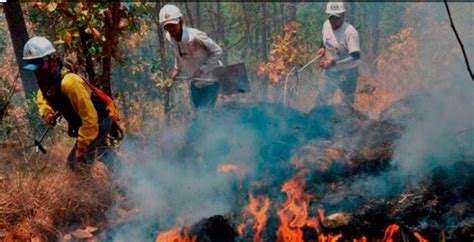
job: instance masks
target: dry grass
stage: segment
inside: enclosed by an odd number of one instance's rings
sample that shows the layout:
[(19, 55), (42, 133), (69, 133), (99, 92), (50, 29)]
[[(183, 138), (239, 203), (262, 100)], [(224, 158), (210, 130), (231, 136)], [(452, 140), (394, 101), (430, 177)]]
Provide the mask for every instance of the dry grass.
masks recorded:
[(0, 229), (5, 237), (5, 241), (42, 241), (57, 240), (63, 233), (79, 226), (94, 225), (105, 218), (105, 213), (113, 203), (113, 194), (105, 166), (99, 162), (95, 162), (89, 175), (82, 175), (74, 173), (67, 168), (64, 161), (64, 157), (55, 157), (58, 162), (44, 161), (37, 161), (29, 166), (19, 166), (14, 164), (10, 167), (2, 167), (0, 171), (2, 178), (0, 182)]

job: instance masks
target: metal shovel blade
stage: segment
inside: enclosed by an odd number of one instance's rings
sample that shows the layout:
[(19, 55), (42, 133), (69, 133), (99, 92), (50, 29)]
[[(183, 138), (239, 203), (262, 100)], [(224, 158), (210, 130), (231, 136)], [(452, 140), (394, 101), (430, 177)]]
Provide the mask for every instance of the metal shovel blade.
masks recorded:
[(223, 95), (228, 95), (242, 93), (250, 92), (250, 84), (248, 78), (244, 62), (225, 66), (216, 67), (213, 72), (215, 77), (218, 81), (220, 86), (220, 90)]

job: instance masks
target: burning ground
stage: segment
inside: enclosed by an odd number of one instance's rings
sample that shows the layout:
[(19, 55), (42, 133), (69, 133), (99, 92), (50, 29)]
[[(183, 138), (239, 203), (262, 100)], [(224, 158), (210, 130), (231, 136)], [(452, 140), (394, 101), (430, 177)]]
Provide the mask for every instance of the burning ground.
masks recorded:
[[(436, 93), (418, 98), (415, 104), (408, 102), (402, 104), (407, 108), (391, 110), (391, 119), (371, 120), (351, 108), (340, 106), (320, 106), (305, 114), (281, 105), (264, 103), (250, 104), (226, 103), (215, 113), (199, 113), (185, 131), (174, 130), (157, 135), (152, 147), (130, 141), (124, 144), (124, 151), (135, 160), (133, 166), (123, 169), (127, 181), (126, 192), (140, 212), (132, 219), (111, 229), (109, 239), (121, 241), (137, 240), (176, 241), (338, 241), (408, 240), (412, 241), (439, 240), (465, 241), (471, 239), (474, 220), (472, 207), (474, 182), (473, 139), (464, 128), (474, 125), (463, 110), (473, 102), (462, 95), (440, 98)], [(444, 90), (444, 94), (455, 91), (459, 94), (469, 94), (469, 89)], [(161, 150), (154, 153), (149, 150)]]
[[(63, 162), (71, 144), (57, 144), (55, 155), (31, 159), (29, 152), (19, 151), (26, 143), (13, 144), (11, 149), (2, 147), (0, 183), (0, 235), (7, 241), (53, 241), (66, 238), (75, 232), (104, 241), (419, 241), (472, 241), (474, 224), (473, 208), (474, 162), (473, 84), (467, 79), (460, 52), (440, 3), (411, 3), (404, 6), (404, 26), (381, 42), (379, 55), (373, 56), (364, 52), (356, 100), (356, 109), (324, 103), (329, 99), (319, 86), (328, 84), (319, 70), (302, 73), (300, 82), (289, 79), (290, 88), (275, 85), (253, 89), (255, 94), (224, 97), (216, 112), (199, 113), (193, 118), (173, 118), (170, 127), (154, 127), (162, 116), (159, 103), (151, 103), (150, 120), (130, 119), (139, 128), (129, 131), (119, 152), (124, 162), (112, 180), (100, 172), (101, 163), (97, 162), (99, 178), (84, 181), (67, 170)], [(473, 7), (452, 2), (456, 7), (461, 38), (467, 43), (474, 43), (470, 22)], [(136, 106), (126, 107), (135, 112), (148, 112), (140, 99)], [(288, 91), (288, 102), (277, 99)], [(380, 20), (374, 20), (374, 31), (379, 27)], [(188, 117), (185, 109), (180, 115)], [(255, 101), (261, 99), (273, 103)], [(178, 99), (186, 100), (185, 94)]]

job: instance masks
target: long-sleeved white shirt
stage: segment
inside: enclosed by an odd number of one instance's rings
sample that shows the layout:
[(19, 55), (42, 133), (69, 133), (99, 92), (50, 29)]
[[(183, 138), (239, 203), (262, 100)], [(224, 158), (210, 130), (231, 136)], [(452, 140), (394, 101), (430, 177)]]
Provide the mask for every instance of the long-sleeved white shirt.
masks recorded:
[[(223, 52), (220, 46), (218, 45), (202, 31), (183, 25), (183, 35), (180, 43), (173, 39), (167, 31), (166, 38), (170, 44), (175, 56), (174, 68), (180, 71), (183, 70), (191, 80), (190, 81), (195, 83), (196, 86), (201, 87), (213, 82), (218, 81), (214, 78), (212, 70), (216, 67), (222, 65), (219, 59)], [(202, 70), (202, 74), (198, 76), (196, 74), (198, 70)]]
[[(326, 50), (326, 56), (331, 60), (343, 60), (349, 58), (351, 53), (359, 51), (360, 52), (359, 36), (357, 30), (351, 25), (346, 22), (336, 30), (333, 30), (329, 21), (327, 20), (323, 25), (322, 31), (323, 43)], [(342, 63), (329, 68), (328, 71), (340, 71), (350, 69), (359, 66), (361, 60), (357, 59), (357, 60), (350, 59), (347, 61), (342, 61)]]

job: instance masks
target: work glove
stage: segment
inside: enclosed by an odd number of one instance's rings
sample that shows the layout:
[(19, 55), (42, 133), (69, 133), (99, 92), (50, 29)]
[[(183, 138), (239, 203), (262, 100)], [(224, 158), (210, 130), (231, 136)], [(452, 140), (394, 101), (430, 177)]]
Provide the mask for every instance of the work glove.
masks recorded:
[(83, 151), (79, 149), (77, 149), (75, 153), (75, 159), (77, 162), (84, 163), (86, 162), (86, 152), (85, 150)]
[(54, 114), (55, 113), (49, 113), (43, 116), (43, 121), (49, 126), (55, 126), (56, 124), (56, 118)]
[(324, 69), (327, 69), (333, 66), (334, 66), (335, 62), (331, 60), (325, 60), (320, 62), (320, 67)]
[(178, 74), (178, 70), (177, 69), (173, 69), (171, 72), (170, 76), (171, 80), (175, 81), (176, 78)]

